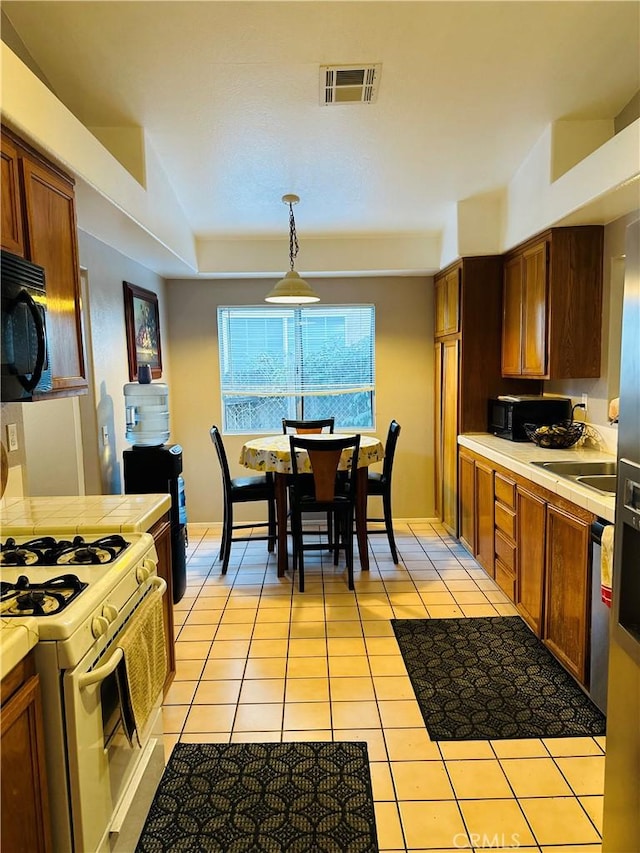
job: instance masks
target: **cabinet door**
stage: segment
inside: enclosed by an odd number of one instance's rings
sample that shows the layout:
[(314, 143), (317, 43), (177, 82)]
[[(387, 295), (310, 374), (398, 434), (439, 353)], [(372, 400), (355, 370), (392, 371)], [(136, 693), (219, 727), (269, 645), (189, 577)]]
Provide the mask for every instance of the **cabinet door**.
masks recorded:
[(476, 557), (478, 561), (491, 577), (495, 577), (494, 554), (494, 491), (493, 468), (476, 460), (475, 465), (476, 528)]
[(0, 234), (2, 248), (14, 254), (24, 257), (25, 252), (23, 227), (22, 208), (20, 192), (18, 166), (18, 148), (7, 138), (2, 135), (0, 152), (1, 160), (0, 186), (1, 194), (1, 213)]
[(504, 266), (502, 343), (502, 376), (519, 376), (521, 372), (521, 358), (522, 336), (521, 326), (522, 318), (522, 260), (519, 255), (508, 260)]
[(442, 438), (442, 343), (436, 343), (434, 353), (434, 454), (434, 509), (436, 518), (442, 520), (443, 503), (442, 460), (443, 455)]
[(459, 291), (460, 271), (458, 267), (445, 276), (445, 334), (456, 334), (459, 330)]
[(549, 505), (547, 509), (547, 531), (545, 577), (544, 626), (543, 640), (563, 664), (582, 684), (586, 684), (586, 673), (588, 654), (590, 583), (589, 559), (590, 553), (590, 525), (583, 520)]
[(474, 557), (476, 553), (476, 512), (475, 489), (475, 460), (461, 448), (459, 452), (459, 537), (462, 543)]
[(47, 322), (49, 345), (49, 354), (53, 372), (53, 391), (87, 388), (83, 349), (81, 315), (81, 304), (75, 208), (73, 186), (41, 164), (24, 157), (22, 161), (27, 219), (27, 237), (30, 260), (45, 267), (47, 295)]
[(442, 473), (443, 483), (443, 523), (453, 535), (457, 537), (457, 446), (458, 424), (458, 408), (459, 344), (457, 340), (444, 342), (442, 350), (442, 423), (443, 469)]
[(171, 527), (169, 522), (164, 518), (158, 521), (149, 531), (153, 537), (158, 557), (157, 571), (159, 576), (163, 578), (167, 584), (167, 589), (163, 598), (163, 607), (165, 638), (167, 657), (167, 676), (164, 687), (165, 695), (174, 678), (176, 669), (173, 608), (172, 558), (171, 545)]
[(521, 615), (539, 638), (541, 636), (542, 625), (544, 586), (546, 502), (518, 486), (516, 498), (517, 504), (516, 516), (517, 534), (516, 599), (516, 605)]
[(522, 316), (522, 376), (545, 377), (547, 367), (547, 241), (542, 242), (523, 252), (523, 293)]
[(444, 277), (435, 281), (434, 289), (435, 297), (435, 326), (434, 333), (436, 337), (444, 335), (446, 327), (446, 283)]
[(1, 849), (15, 853), (39, 853), (51, 850), (50, 828), (42, 724), (42, 714), (38, 676), (32, 675), (2, 707), (0, 740), (1, 738)]

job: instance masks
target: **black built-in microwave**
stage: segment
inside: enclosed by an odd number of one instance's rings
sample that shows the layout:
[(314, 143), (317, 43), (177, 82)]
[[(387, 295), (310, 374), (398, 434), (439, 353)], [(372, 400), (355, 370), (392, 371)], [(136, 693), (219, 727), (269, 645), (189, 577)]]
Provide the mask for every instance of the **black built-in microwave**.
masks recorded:
[(488, 407), (488, 431), (497, 436), (514, 441), (528, 441), (524, 428), (525, 423), (540, 425), (551, 425), (571, 418), (572, 406), (570, 398), (523, 395), (519, 396), (507, 396), (490, 399)]
[(1, 290), (1, 402), (29, 401), (35, 395), (52, 390), (52, 381), (47, 341), (45, 272), (42, 267), (13, 254), (2, 250), (0, 262)]

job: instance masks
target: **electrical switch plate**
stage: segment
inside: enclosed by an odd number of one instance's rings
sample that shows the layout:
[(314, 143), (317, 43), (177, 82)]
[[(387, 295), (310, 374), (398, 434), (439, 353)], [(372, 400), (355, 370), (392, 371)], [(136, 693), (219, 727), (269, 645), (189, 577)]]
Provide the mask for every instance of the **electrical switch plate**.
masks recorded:
[(108, 429), (106, 426), (102, 426), (101, 430), (102, 440), (103, 446), (107, 446), (109, 441), (109, 434)]
[(6, 425), (7, 439), (8, 451), (16, 451), (19, 449), (17, 429), (17, 425), (15, 423)]

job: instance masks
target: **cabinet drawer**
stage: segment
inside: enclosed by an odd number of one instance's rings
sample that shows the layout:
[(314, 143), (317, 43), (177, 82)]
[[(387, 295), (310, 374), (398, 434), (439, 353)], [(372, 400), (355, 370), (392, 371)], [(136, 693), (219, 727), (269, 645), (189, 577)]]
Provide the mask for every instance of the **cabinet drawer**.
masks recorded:
[(496, 472), (495, 477), (495, 498), (503, 504), (512, 509), (515, 509), (515, 491), (516, 489), (515, 482), (507, 479)]
[(516, 547), (515, 543), (508, 541), (504, 535), (500, 531), (496, 530), (495, 535), (495, 550), (496, 556), (511, 572), (515, 572), (515, 555)]
[(495, 565), (495, 579), (497, 583), (502, 590), (509, 598), (513, 602), (515, 602), (515, 577), (500, 560), (496, 560)]
[(504, 506), (500, 503), (496, 502), (495, 507), (495, 527), (506, 534), (509, 539), (515, 540), (515, 513)]

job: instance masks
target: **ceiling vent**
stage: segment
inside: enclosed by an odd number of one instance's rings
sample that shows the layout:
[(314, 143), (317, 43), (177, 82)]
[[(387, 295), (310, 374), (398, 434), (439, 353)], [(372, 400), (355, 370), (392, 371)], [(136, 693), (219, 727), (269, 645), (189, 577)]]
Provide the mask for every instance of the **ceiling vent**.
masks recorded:
[(349, 103), (372, 103), (376, 101), (381, 69), (381, 63), (372, 65), (320, 66), (320, 105), (333, 105)]

